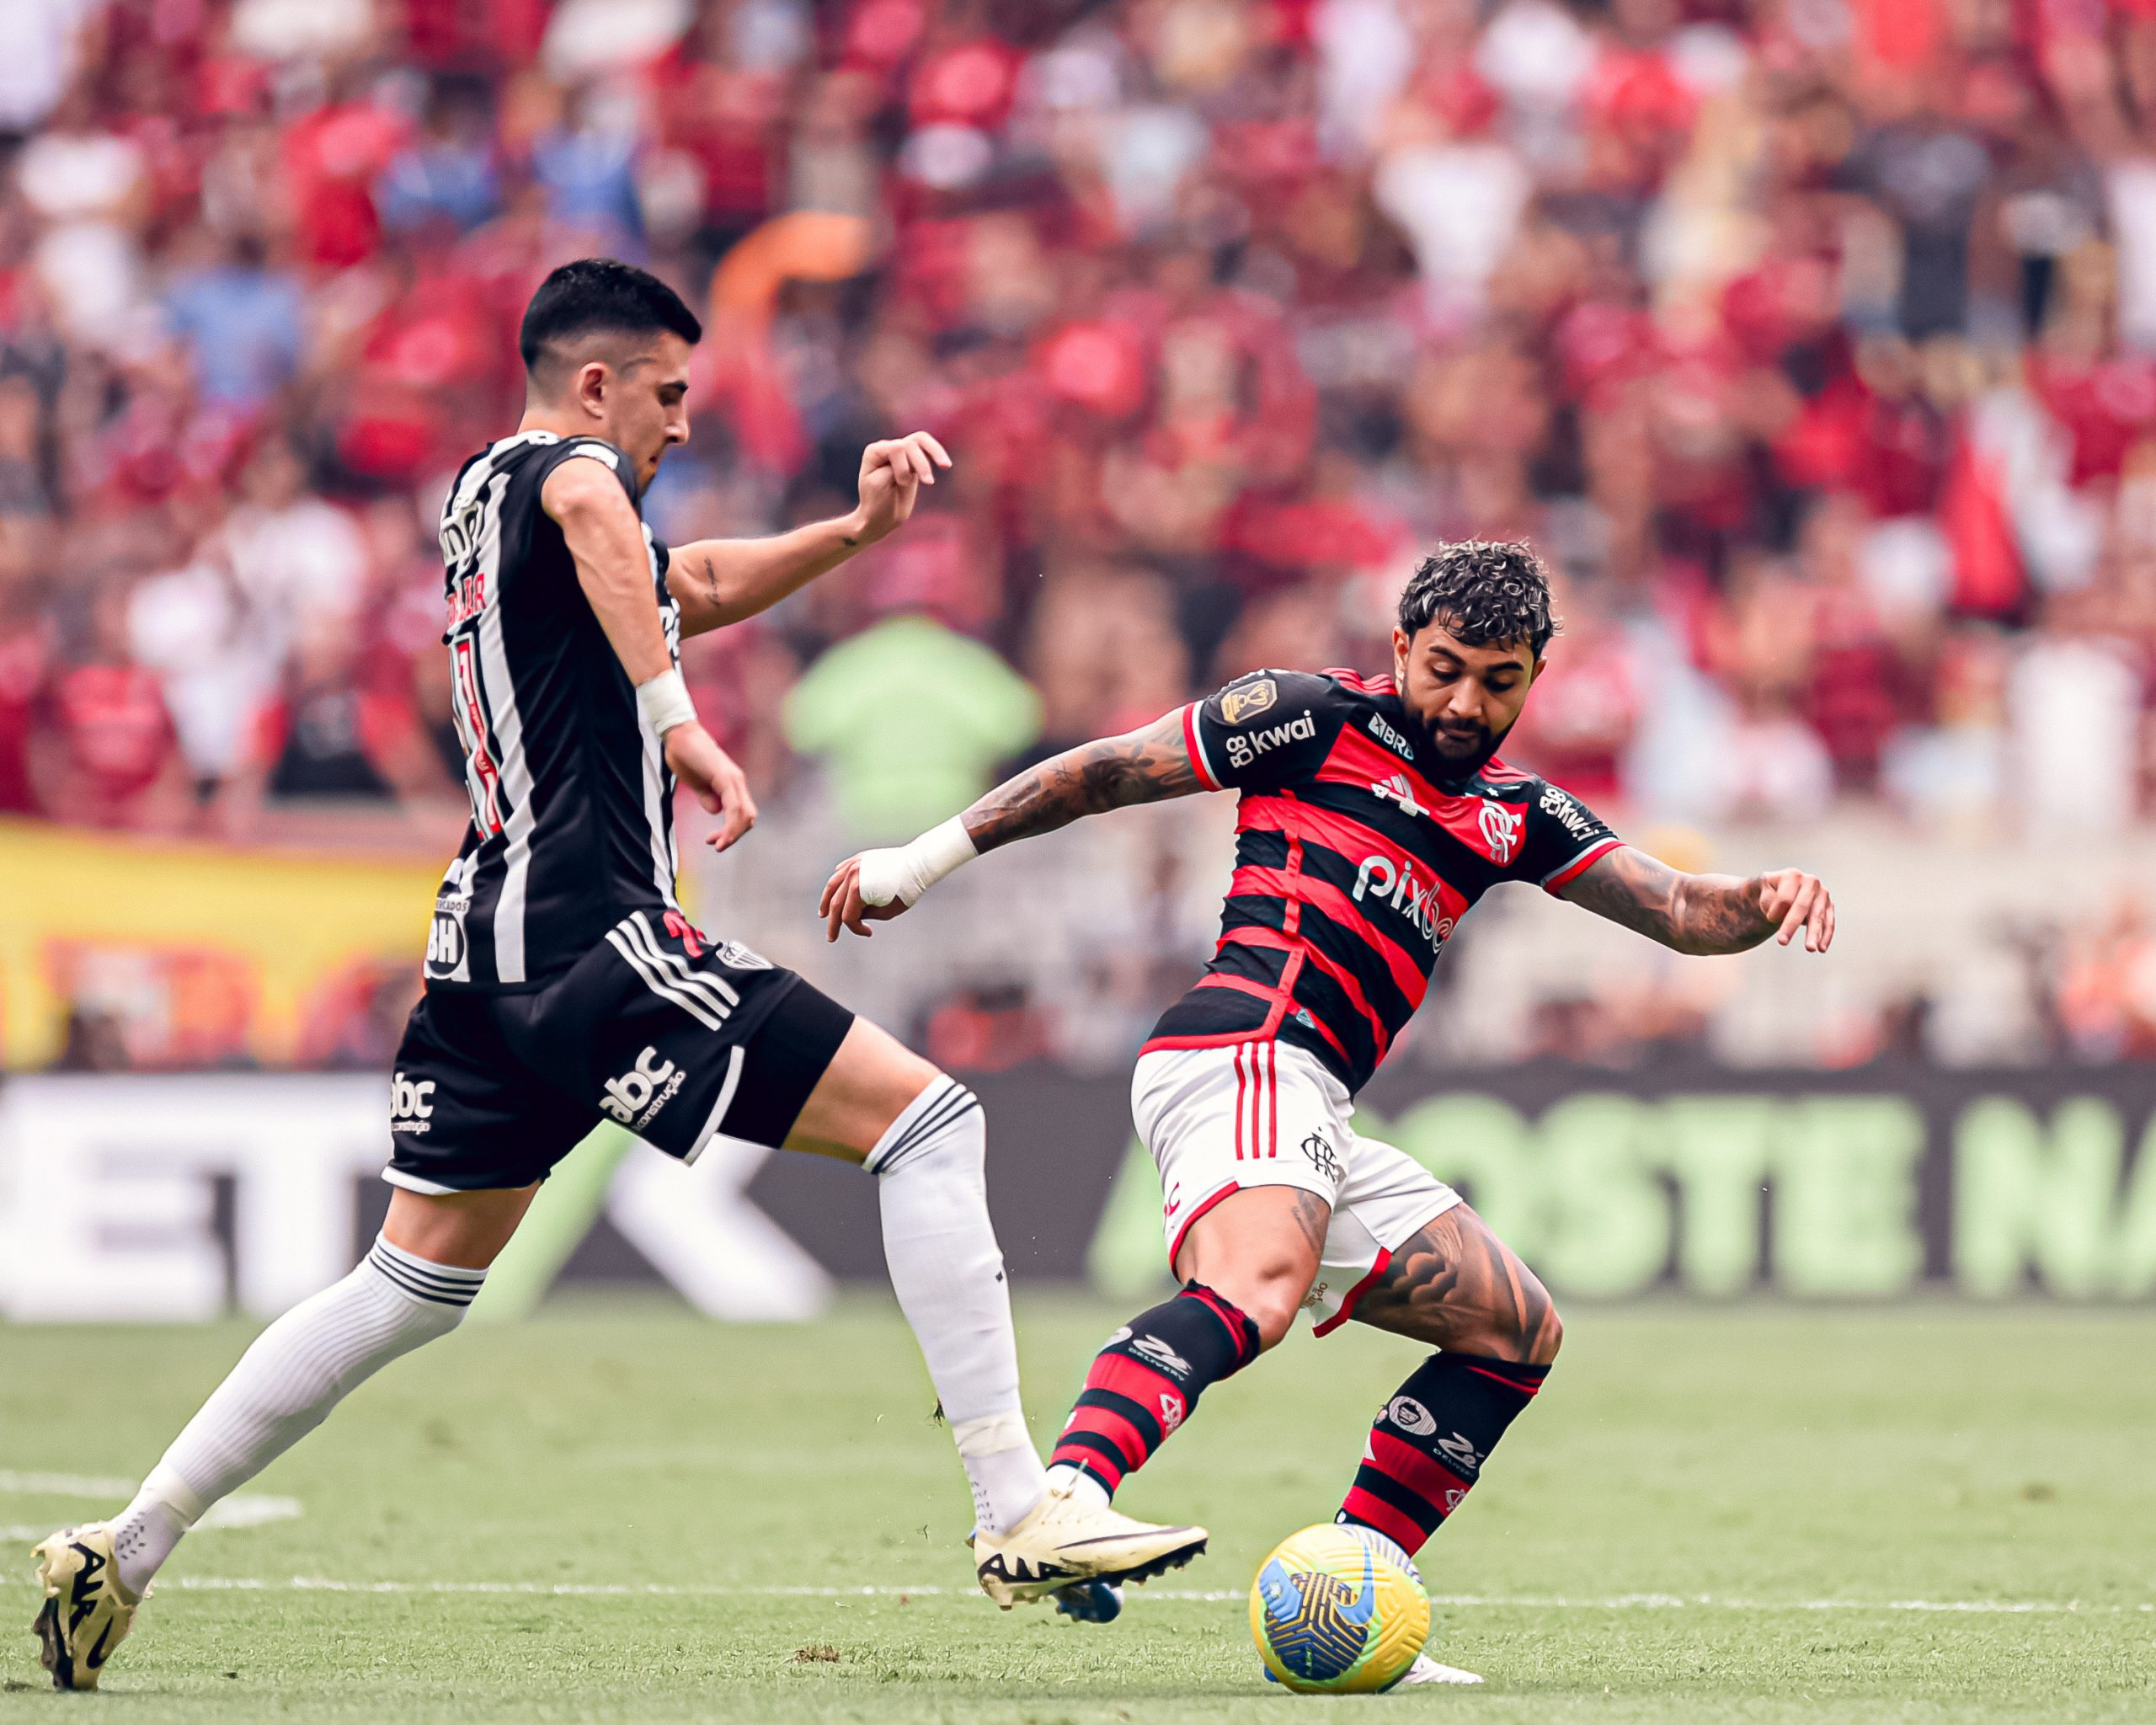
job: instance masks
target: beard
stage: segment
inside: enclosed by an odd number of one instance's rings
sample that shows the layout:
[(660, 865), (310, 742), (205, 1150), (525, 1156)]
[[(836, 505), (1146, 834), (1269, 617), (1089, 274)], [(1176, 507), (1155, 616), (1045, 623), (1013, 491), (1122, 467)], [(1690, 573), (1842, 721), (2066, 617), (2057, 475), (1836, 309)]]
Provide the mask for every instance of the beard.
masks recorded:
[(1464, 779), (1479, 772), (1496, 754), (1512, 727), (1498, 732), (1481, 724), (1462, 728), (1432, 723), (1424, 724), (1425, 734), (1429, 738), (1433, 752), (1449, 778)]

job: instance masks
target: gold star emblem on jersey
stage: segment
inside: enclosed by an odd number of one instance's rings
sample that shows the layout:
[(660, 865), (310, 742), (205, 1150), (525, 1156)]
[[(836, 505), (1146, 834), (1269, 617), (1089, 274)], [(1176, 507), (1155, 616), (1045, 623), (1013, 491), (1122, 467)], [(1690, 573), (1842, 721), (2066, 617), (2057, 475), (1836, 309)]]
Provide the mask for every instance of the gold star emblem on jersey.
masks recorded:
[(1277, 700), (1277, 684), (1272, 677), (1263, 677), (1241, 686), (1229, 689), (1222, 695), (1222, 713), (1226, 724), (1235, 725), (1270, 708)]

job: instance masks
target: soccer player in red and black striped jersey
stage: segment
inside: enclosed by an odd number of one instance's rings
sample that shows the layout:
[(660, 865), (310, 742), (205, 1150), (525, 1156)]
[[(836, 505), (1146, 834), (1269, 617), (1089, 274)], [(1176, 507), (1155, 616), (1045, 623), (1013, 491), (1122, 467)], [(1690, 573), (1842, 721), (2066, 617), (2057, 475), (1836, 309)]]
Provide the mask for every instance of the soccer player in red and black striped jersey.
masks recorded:
[(1401, 598), (1391, 676), (1270, 670), (1252, 674), (1136, 733), (1081, 745), (1023, 773), (906, 846), (867, 852), (841, 865), (824, 895), (829, 934), (899, 915), (942, 875), (978, 853), (1114, 807), (1230, 788), (1240, 793), (1237, 851), (1216, 954), (1203, 977), (1161, 1018), (1135, 1068), (1133, 1113), (1162, 1177), (1167, 1251), (1182, 1291), (1120, 1329), (1097, 1358), (1054, 1455), (1051, 1477), (1109, 1494), (1192, 1414), (1203, 1390), (1280, 1341), (1298, 1310), (1311, 1311), (1320, 1336), (1352, 1318), (1436, 1347), (1379, 1414), (1337, 1518), (1415, 1553), (1476, 1483), (1492, 1447), (1537, 1392), (1560, 1347), (1559, 1316), (1539, 1279), (1454, 1193), (1401, 1151), (1354, 1131), (1352, 1103), (1424, 996), (1438, 954), (1463, 916), (1494, 884), (1525, 880), (1688, 954), (1739, 953), (1773, 939), (1823, 953), (1833, 937), (1834, 908), (1818, 879), (1793, 868), (1745, 878), (1679, 873), (1630, 846), (1562, 788), (1503, 763), (1496, 753), (1545, 667), (1545, 649), (1556, 630), (1545, 569), (1527, 545), (1472, 542), (1444, 546), (1422, 561)]

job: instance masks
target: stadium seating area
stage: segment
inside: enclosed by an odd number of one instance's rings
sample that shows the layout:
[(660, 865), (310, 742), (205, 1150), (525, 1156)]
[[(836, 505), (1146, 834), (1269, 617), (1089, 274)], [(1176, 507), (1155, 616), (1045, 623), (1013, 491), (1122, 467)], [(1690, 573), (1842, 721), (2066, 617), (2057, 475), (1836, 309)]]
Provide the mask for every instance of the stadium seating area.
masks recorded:
[(0, 38), (0, 813), (240, 838), (331, 830), (344, 842), (455, 825), (430, 518), (451, 467), (516, 414), (515, 317), (547, 266), (595, 250), (644, 260), (708, 311), (694, 443), (661, 474), (648, 512), (665, 537), (755, 532), (846, 507), (860, 443), (896, 429), (933, 430), (960, 463), (909, 531), (779, 611), (692, 653), (699, 702), (780, 821), (841, 811), (832, 843), (908, 831), (1011, 758), (1144, 718), (1250, 665), (1374, 661), (1415, 548), (1438, 537), (1529, 536), (1563, 571), (1567, 632), (1514, 754), (1641, 828), (1790, 828), (1851, 804), (1918, 831), (2116, 841), (2146, 807), (2143, 711), (2156, 634), (2156, 22), (2144, 5), (1951, 6), (1944, 0), (7, 0)]

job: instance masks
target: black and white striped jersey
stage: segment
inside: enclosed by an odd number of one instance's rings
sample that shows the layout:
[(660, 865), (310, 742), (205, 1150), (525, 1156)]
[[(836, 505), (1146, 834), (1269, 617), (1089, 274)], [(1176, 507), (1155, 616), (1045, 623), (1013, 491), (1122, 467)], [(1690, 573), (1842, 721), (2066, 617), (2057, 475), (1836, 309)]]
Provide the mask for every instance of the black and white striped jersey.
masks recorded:
[[(429, 987), (501, 991), (534, 987), (566, 971), (632, 910), (676, 909), (673, 788), (659, 738), (642, 720), (632, 686), (584, 595), (559, 526), (540, 506), (546, 477), (564, 460), (593, 458), (611, 467), (635, 505), (638, 491), (628, 459), (605, 441), (533, 430), (504, 439), (469, 459), (459, 471), (441, 517), (454, 721), (463, 753), (472, 825), (439, 889), (424, 969)], [(666, 586), (667, 550), (644, 529), (654, 591), (670, 649), (678, 659), (679, 610)]]

